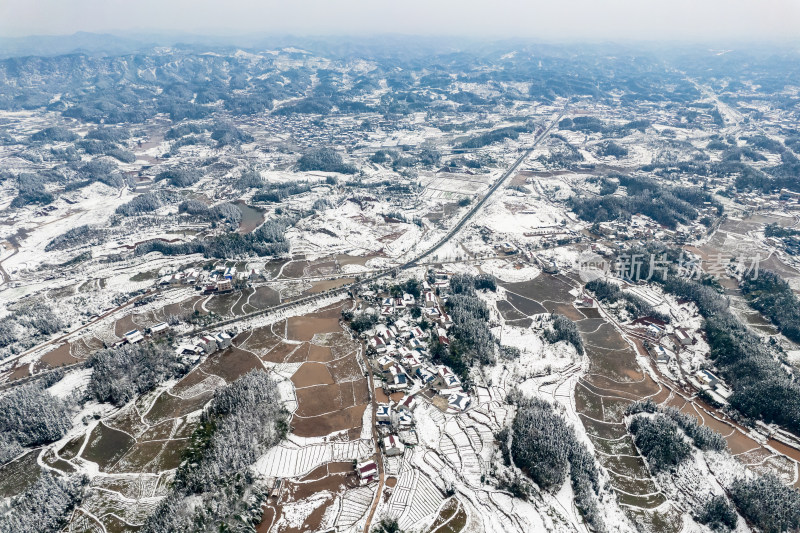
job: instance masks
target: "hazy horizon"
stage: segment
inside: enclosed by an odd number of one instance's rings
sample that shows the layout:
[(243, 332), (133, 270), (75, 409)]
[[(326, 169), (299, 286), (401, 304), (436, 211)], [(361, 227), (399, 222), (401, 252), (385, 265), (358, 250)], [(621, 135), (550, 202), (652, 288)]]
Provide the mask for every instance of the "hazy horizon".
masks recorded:
[(369, 37), (389, 34), (415, 36), (466, 37), (480, 39), (528, 39), (553, 42), (629, 42), (633, 41), (702, 43), (725, 42), (793, 42), (799, 40), (800, 4), (789, 0), (765, 0), (758, 4), (741, 0), (707, 0), (700, 4), (687, 0), (641, 2), (629, 0), (570, 0), (556, 4), (549, 2), (530, 2), (522, 5), (506, 0), (499, 0), (492, 4), (446, 0), (434, 3), (411, 0), (402, 4), (378, 4), (361, 0), (343, 0), (335, 3), (318, 0), (309, 0), (290, 5), (244, 0), (222, 4), (208, 0), (160, 2), (145, 0), (134, 5), (118, 1), (78, 0), (69, 3), (41, 0), (30, 3), (0, 6), (0, 36), (8, 38), (32, 36), (62, 36), (82, 32), (120, 35), (169, 33), (227, 38), (257, 35), (333, 36)]

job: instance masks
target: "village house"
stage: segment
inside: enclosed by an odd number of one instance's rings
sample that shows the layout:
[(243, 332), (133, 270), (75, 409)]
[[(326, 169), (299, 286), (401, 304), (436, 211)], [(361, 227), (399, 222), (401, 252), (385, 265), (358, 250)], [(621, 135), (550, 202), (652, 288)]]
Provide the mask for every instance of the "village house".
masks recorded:
[(663, 334), (663, 329), (658, 326), (654, 324), (650, 323), (644, 329), (644, 334), (649, 337), (653, 339), (660, 339)]
[(417, 338), (413, 338), (408, 341), (408, 346), (414, 351), (418, 353), (424, 352), (426, 348), (426, 344), (422, 342)]
[(176, 354), (180, 356), (189, 356), (192, 361), (196, 361), (203, 352), (202, 348), (196, 345), (187, 343), (183, 343), (178, 346), (176, 350)]
[(276, 499), (280, 496), (280, 492), (283, 484), (283, 481), (279, 478), (277, 479), (276, 479), (271, 490), (270, 494), (270, 498), (275, 499)]
[(397, 404), (396, 409), (403, 412), (412, 412), (415, 407), (416, 407), (417, 403), (415, 396), (407, 395)]
[(394, 359), (387, 355), (383, 355), (376, 362), (380, 371), (385, 372), (390, 370), (396, 363)]
[(402, 455), (404, 451), (404, 447), (399, 438), (394, 435), (389, 435), (383, 439), (383, 443), (384, 453), (389, 457)]
[(708, 370), (701, 370), (696, 373), (696, 376), (702, 384), (713, 388), (719, 383), (719, 379), (713, 373)]
[(356, 469), (361, 485), (366, 485), (378, 479), (378, 471), (377, 464), (372, 460), (371, 460), (356, 464)]
[(218, 349), (223, 350), (231, 346), (232, 340), (228, 334), (223, 332), (224, 333), (219, 333), (214, 336)]
[(446, 366), (441, 365), (436, 367), (436, 374), (434, 383), (434, 387), (441, 391), (444, 390), (453, 390), (461, 388), (461, 383), (457, 376)]
[(150, 332), (151, 336), (155, 337), (159, 337), (167, 333), (170, 328), (166, 322), (162, 322), (155, 325), (150, 328)]
[(415, 374), (418, 369), (421, 368), (422, 364), (418, 357), (412, 354), (407, 354), (409, 355), (404, 356), (401, 362), (405, 369), (409, 374)]
[(667, 364), (671, 359), (671, 354), (663, 347), (659, 345), (654, 345), (652, 351), (652, 352), (656, 359), (657, 363)]
[(388, 381), (386, 382), (386, 386), (389, 391), (393, 392), (406, 390), (408, 387), (408, 378), (399, 366), (396, 364), (390, 368), (390, 375)]
[(415, 373), (422, 383), (426, 385), (432, 382), (436, 379), (436, 373), (430, 369), (425, 367), (420, 367), (422, 368), (417, 369)]
[(409, 429), (414, 426), (414, 422), (413, 417), (411, 413), (407, 411), (395, 411), (393, 414), (393, 424), (395, 428), (404, 429)]
[(143, 335), (138, 329), (134, 329), (129, 331), (124, 334), (123, 340), (129, 344), (135, 344), (140, 342), (145, 339)]
[(426, 291), (424, 297), (424, 307), (429, 308), (436, 307), (437, 304), (436, 299), (434, 295), (431, 291)]
[(392, 412), (391, 407), (387, 404), (378, 404), (376, 408), (376, 422), (379, 424), (389, 424), (391, 421)]
[(214, 337), (206, 335), (201, 337), (198, 341), (197, 345), (198, 345), (207, 353), (211, 353), (217, 350), (217, 345), (216, 340)]
[(375, 328), (376, 334), (380, 337), (386, 340), (390, 339), (395, 338), (395, 335), (389, 327), (385, 324), (376, 324)]
[(386, 352), (386, 343), (381, 337), (377, 336), (373, 336), (369, 341), (371, 346), (375, 349), (377, 353), (381, 354)]
[(460, 393), (451, 394), (448, 399), (448, 408), (458, 411), (462, 411), (466, 410), (469, 406), (471, 402), (470, 398), (466, 394)]
[(693, 338), (689, 335), (685, 329), (681, 328), (677, 328), (674, 332), (675, 337), (680, 344), (680, 345), (685, 346), (693, 344)]

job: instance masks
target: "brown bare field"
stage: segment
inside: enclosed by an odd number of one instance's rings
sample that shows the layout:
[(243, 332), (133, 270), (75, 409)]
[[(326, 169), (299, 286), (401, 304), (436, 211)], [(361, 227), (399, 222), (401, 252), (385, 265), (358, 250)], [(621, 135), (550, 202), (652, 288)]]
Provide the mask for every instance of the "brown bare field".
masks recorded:
[(622, 382), (613, 380), (605, 375), (593, 374), (587, 376), (587, 382), (593, 387), (595, 392), (615, 396), (636, 400), (655, 394), (659, 392), (659, 386), (649, 375), (642, 373), (634, 373), (634, 370), (628, 370), (627, 378), (636, 380)]
[(263, 326), (252, 330), (251, 332), (242, 332), (233, 339), (233, 344), (261, 356), (281, 342), (281, 338), (274, 334), (272, 330), (269, 326)]
[(36, 368), (39, 370), (47, 367), (54, 368), (79, 362), (79, 359), (71, 355), (71, 345), (68, 343), (64, 343), (53, 350), (43, 355), (37, 363)]
[(318, 281), (313, 283), (311, 288), (304, 292), (304, 294), (314, 294), (324, 292), (331, 289), (337, 288), (355, 281), (355, 278), (338, 278), (338, 279)]
[(333, 384), (334, 380), (326, 364), (314, 362), (307, 362), (302, 364), (292, 377), (291, 380), (297, 388), (317, 387), (322, 385)]
[(139, 442), (132, 446), (128, 451), (110, 470), (117, 473), (132, 472), (155, 473), (159, 471), (152, 464), (161, 451), (165, 443), (160, 441), (154, 442)]
[(573, 298), (568, 292), (573, 289), (574, 284), (567, 279), (561, 276), (555, 276), (543, 273), (532, 280), (521, 282), (504, 284), (503, 286), (508, 290), (530, 299), (540, 302), (546, 301), (561, 302), (566, 304), (571, 302)]
[(583, 314), (578, 311), (571, 303), (556, 302), (551, 300), (543, 300), (541, 303), (550, 313), (561, 314), (574, 321), (577, 321), (586, 318)]
[(230, 347), (222, 352), (211, 355), (199, 366), (205, 373), (217, 375), (230, 383), (254, 369), (263, 369), (263, 366), (259, 358), (251, 353), (235, 347)]
[(579, 412), (580, 419), (590, 437), (594, 436), (606, 439), (613, 439), (625, 436), (628, 433), (623, 425), (601, 422), (588, 418)]
[[(265, 505), (262, 520), (255, 530), (259, 533), (295, 533), (315, 531), (319, 531), (321, 527), (321, 521), (326, 511), (335, 501), (336, 495), (359, 485), (351, 463), (337, 462), (322, 465), (296, 481), (290, 481), (286, 482), (278, 500), (274, 502), (268, 501)], [(281, 510), (284, 505), (291, 503), (302, 502), (320, 494), (328, 494), (325, 499), (305, 516), (302, 524), (298, 527), (292, 527), (281, 520)]]
[(221, 316), (228, 316), (232, 315), (231, 308), (237, 301), (241, 295), (240, 291), (235, 291), (230, 293), (224, 294), (213, 295), (209, 301), (204, 305), (209, 311)]
[(347, 383), (324, 385), (317, 385), (296, 390), (299, 405), (295, 415), (302, 417), (311, 417), (334, 412), (338, 410), (356, 405), (362, 398), (357, 397), (354, 393), (353, 383)]
[(8, 378), (9, 381), (12, 381), (24, 378), (30, 376), (30, 364), (22, 364), (24, 365), (14, 367)]
[(311, 263), (307, 270), (307, 274), (310, 276), (326, 276), (330, 275), (335, 274), (335, 263), (333, 259), (329, 258), (327, 259), (319, 259)]
[(301, 346), (297, 344), (292, 344), (284, 342), (279, 343), (266, 353), (264, 353), (261, 357), (263, 361), (277, 363), (287, 362), (290, 355), (293, 352), (301, 348)]
[(518, 310), (522, 316), (532, 315), (544, 313), (548, 311), (537, 301), (511, 292), (507, 292), (506, 296), (509, 304)]
[(310, 315), (299, 317), (292, 317), (288, 319), (288, 338), (292, 340), (309, 341), (313, 338), (314, 334), (321, 333), (329, 333), (339, 331), (338, 316), (338, 312), (336, 317), (321, 317)]
[(73, 465), (66, 461), (57, 457), (53, 451), (54, 450), (48, 450), (43, 454), (42, 459), (43, 463), (55, 469), (65, 473), (70, 474), (76, 472), (77, 470)]
[(191, 387), (200, 383), (207, 378), (207, 375), (202, 372), (199, 368), (195, 368), (186, 375), (177, 383), (172, 387), (171, 391), (177, 395), (179, 395)]
[(264, 264), (264, 272), (267, 279), (271, 279), (276, 277), (280, 271), (283, 265), (287, 263), (288, 261), (281, 259), (276, 259), (268, 262)]
[(148, 423), (155, 424), (167, 419), (181, 417), (200, 409), (213, 397), (213, 392), (209, 391), (188, 399), (183, 399), (165, 392), (161, 394), (155, 402), (150, 410), (146, 413), (145, 418)]
[(263, 309), (277, 305), (280, 303), (280, 297), (278, 292), (268, 287), (257, 287), (255, 293), (250, 297), (248, 305), (256, 309)]
[(266, 503), (263, 508), (263, 511), (261, 521), (256, 527), (256, 533), (267, 533), (271, 532), (273, 524), (280, 518), (280, 513), (272, 504)]
[(333, 359), (333, 355), (330, 347), (322, 346), (311, 344), (309, 348), (308, 357), (308, 361), (322, 362), (325, 363), (329, 362)]
[(374, 389), (374, 393), (376, 401), (380, 403), (389, 403), (389, 395), (388, 397), (382, 387), (377, 387)]
[(116, 320), (114, 324), (114, 332), (116, 336), (122, 338), (126, 332), (130, 331), (134, 329), (140, 329), (141, 327), (134, 320), (134, 315), (126, 315)]
[(774, 439), (768, 439), (767, 444), (776, 450), (785, 455), (800, 462), (800, 451), (794, 448), (788, 446)]
[(177, 316), (192, 312), (195, 304), (204, 298), (199, 296), (195, 296), (181, 302), (167, 305), (163, 308), (162, 312), (165, 317), (172, 315)]
[(305, 260), (300, 261), (292, 261), (286, 265), (283, 269), (281, 278), (289, 278), (293, 279), (300, 278), (304, 275), (305, 268), (309, 266), (309, 262)]
[(603, 409), (601, 397), (597, 395), (585, 387), (583, 386), (576, 386), (574, 394), (575, 403), (575, 407), (577, 411), (593, 418), (603, 420)]
[(496, 302), (496, 304), (498, 310), (505, 321), (513, 321), (523, 319), (528, 316), (520, 312), (507, 301), (505, 300), (500, 300)]
[(188, 443), (188, 440), (173, 440), (175, 439), (165, 442), (160, 455), (157, 459), (155, 465), (157, 471), (161, 471), (176, 468), (180, 465), (182, 455)]
[(86, 446), (81, 457), (97, 463), (101, 471), (107, 471), (135, 444), (135, 440), (129, 435), (123, 432), (110, 427), (101, 422), (91, 432)]
[(236, 204), (242, 213), (242, 220), (237, 231), (243, 234), (252, 232), (264, 222), (264, 209), (257, 207), (248, 205), (241, 201), (237, 201)]
[(135, 437), (139, 435), (149, 428), (149, 425), (142, 421), (138, 411), (133, 404), (124, 408), (112, 417), (104, 420), (104, 423), (112, 428), (121, 430)]
[(658, 404), (662, 404), (667, 401), (670, 394), (670, 390), (666, 387), (662, 387), (660, 391), (654, 396), (651, 397), (653, 401)]
[(136, 436), (142, 440), (160, 440), (169, 438), (170, 435), (174, 427), (174, 420), (167, 420), (145, 430), (141, 435)]
[(174, 437), (179, 439), (184, 438), (189, 438), (197, 426), (197, 421), (187, 421), (187, 419), (182, 418), (177, 420), (178, 425), (175, 432)]
[(601, 317), (599, 310), (597, 308), (587, 307), (578, 307), (578, 311), (582, 313), (585, 317), (593, 319), (600, 319)]
[(353, 436), (348, 432), (349, 438), (356, 438), (360, 433), (362, 417), (367, 404), (361, 404), (341, 410), (335, 413), (306, 418), (293, 417), (292, 421), (293, 433), (301, 437), (311, 437), (324, 436), (336, 432), (346, 430), (352, 430)]
[(0, 497), (6, 498), (19, 494), (35, 483), (41, 474), (41, 468), (37, 463), (37, 457), (42, 449), (35, 449), (16, 459), (4, 465), (0, 466)]
[(249, 305), (247, 310), (245, 307), (249, 298), (255, 291), (254, 289), (249, 287), (242, 290), (240, 294), (240, 297), (232, 307), (232, 314), (235, 316), (241, 316), (248, 313), (254, 311)]
[(290, 363), (302, 363), (308, 360), (308, 354), (310, 350), (309, 343), (305, 342), (300, 345), (294, 350), (289, 353), (285, 358), (285, 362)]
[(69, 440), (58, 452), (60, 456), (66, 459), (71, 459), (75, 457), (78, 453), (86, 437), (84, 433)]
[(338, 382), (342, 381), (358, 379), (363, 377), (361, 369), (355, 357), (355, 352), (351, 355), (340, 358), (328, 363), (328, 367), (334, 380)]
[(364, 256), (353, 256), (345, 254), (340, 254), (336, 256), (341, 266), (354, 264), (364, 266), (368, 260), (379, 255), (375, 253)]
[(332, 305), (315, 313), (297, 317), (292, 317), (288, 319), (287, 335), (288, 339), (303, 341), (311, 341), (315, 333), (329, 333), (341, 331), (338, 323), (342, 309), (349, 304), (349, 300)]
[(350, 462), (330, 462), (319, 466), (304, 476), (300, 477), (298, 481), (302, 483), (306, 483), (310, 481), (319, 481), (333, 474), (355, 475), (354, 465)]

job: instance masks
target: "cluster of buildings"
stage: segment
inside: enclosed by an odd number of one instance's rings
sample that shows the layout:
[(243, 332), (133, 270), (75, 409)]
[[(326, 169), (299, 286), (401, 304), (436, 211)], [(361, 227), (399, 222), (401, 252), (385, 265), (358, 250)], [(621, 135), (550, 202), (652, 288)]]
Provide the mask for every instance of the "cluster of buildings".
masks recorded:
[(231, 346), (232, 340), (231, 336), (226, 333), (220, 333), (203, 335), (186, 340), (177, 346), (176, 351), (177, 355), (187, 356), (195, 359), (204, 353), (209, 354), (219, 350), (223, 350)]
[[(459, 377), (447, 366), (434, 364), (431, 360), (428, 347), (432, 337), (449, 346), (448, 330), (452, 322), (435, 290), (445, 288), (450, 284), (445, 272), (436, 272), (433, 283), (423, 282), (420, 297), (406, 293), (401, 296), (380, 296), (370, 293), (361, 295), (374, 298), (374, 307), (365, 308), (364, 313), (374, 313), (380, 317), (378, 323), (365, 333), (373, 376), (382, 381), (382, 387), (389, 401), (376, 405), (375, 420), (382, 450), (387, 457), (402, 455), (406, 446), (412, 446), (418, 443), (415, 427), (414, 411), (422, 397), (442, 399), (432, 402), (444, 411), (459, 412), (469, 409), (471, 402), (469, 394), (464, 391)], [(362, 485), (377, 480), (377, 465), (371, 460), (354, 465)]]
[(218, 267), (210, 271), (192, 268), (182, 271), (178, 271), (173, 268), (165, 268), (160, 271), (158, 285), (162, 286), (188, 285), (194, 286), (196, 290), (201, 290), (206, 294), (231, 292), (236, 284), (264, 280), (264, 275), (261, 270), (253, 268), (243, 271), (239, 271), (233, 267)]
[(640, 331), (650, 339), (649, 346), (649, 352), (664, 374), (675, 376), (679, 383), (684, 385), (688, 384), (709, 397), (719, 405), (726, 405), (732, 392), (714, 373), (707, 369), (701, 368), (685, 376), (679, 370), (679, 360), (687, 361), (694, 358), (693, 347), (697, 345), (697, 340), (692, 332), (684, 328), (677, 327), (673, 328), (656, 319), (647, 318), (634, 321), (642, 327)]
[(784, 188), (777, 192), (771, 193), (765, 193), (761, 191), (741, 191), (736, 193), (735, 198), (736, 202), (757, 211), (795, 211), (800, 209), (800, 193)]
[[(420, 320), (412, 318), (410, 312), (390, 323), (377, 323), (369, 340), (369, 345), (374, 353), (371, 363), (375, 372), (383, 378), (383, 387), (387, 394), (427, 388), (452, 399), (451, 407), (459, 411), (466, 409), (469, 405), (469, 397), (463, 390), (459, 378), (447, 366), (432, 364), (428, 350), (428, 342), (433, 335), (444, 346), (449, 346), (448, 329), (452, 324), (452, 320), (440, 305), (438, 297), (433, 296), (434, 305), (419, 313)], [(424, 330), (421, 323), (423, 316), (429, 326)]]
[(138, 329), (134, 329), (127, 332), (122, 336), (121, 340), (117, 341), (114, 345), (116, 347), (128, 344), (132, 345), (137, 344), (143, 341), (147, 338), (155, 338), (163, 336), (169, 332), (170, 328), (168, 324), (164, 322), (161, 322), (145, 330), (144, 332)]
[[(195, 360), (202, 354), (209, 354), (219, 350), (223, 350), (231, 346), (232, 342), (232, 337), (224, 332), (219, 333), (209, 334), (196, 337), (182, 341), (176, 348), (177, 355), (188, 357)], [(130, 345), (137, 344), (147, 339), (153, 339), (162, 337), (171, 331), (170, 326), (164, 321), (142, 331), (138, 329), (134, 329), (127, 332), (121, 338), (114, 346)]]

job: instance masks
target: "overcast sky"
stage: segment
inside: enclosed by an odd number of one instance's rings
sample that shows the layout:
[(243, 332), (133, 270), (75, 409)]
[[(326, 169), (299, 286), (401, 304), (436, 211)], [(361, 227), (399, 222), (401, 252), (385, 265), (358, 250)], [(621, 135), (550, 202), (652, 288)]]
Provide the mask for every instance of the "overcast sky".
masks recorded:
[(218, 35), (236, 33), (355, 35), (390, 33), (417, 35), (458, 35), (495, 38), (520, 37), (543, 41), (609, 40), (614, 41), (643, 40), (670, 40), (703, 41), (728, 40), (743, 41), (800, 40), (800, 0), (431, 0), (60, 0), (0, 0), (0, 37), (83, 32), (175, 31)]

